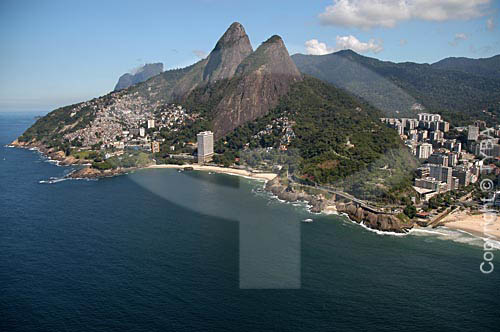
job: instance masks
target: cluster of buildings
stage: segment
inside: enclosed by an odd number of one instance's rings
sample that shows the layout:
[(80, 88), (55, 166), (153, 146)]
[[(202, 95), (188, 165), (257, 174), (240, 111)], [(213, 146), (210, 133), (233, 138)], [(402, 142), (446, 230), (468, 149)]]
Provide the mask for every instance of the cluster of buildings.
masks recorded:
[(259, 140), (267, 135), (281, 135), (280, 140), (280, 144), (279, 149), (285, 152), (288, 148), (288, 146), (294, 137), (296, 136), (293, 130), (293, 126), (296, 122), (290, 120), (285, 116), (275, 119), (262, 130), (253, 136), (253, 138)]
[(77, 146), (81, 146), (82, 149), (96, 148), (98, 145), (100, 150), (111, 149), (124, 149), (128, 147), (140, 148), (155, 153), (160, 151), (160, 144), (163, 140), (160, 136), (160, 130), (167, 130), (176, 131), (187, 123), (196, 119), (199, 115), (190, 113), (180, 105), (170, 104), (163, 104), (159, 102), (152, 103), (139, 95), (129, 95), (121, 93), (114, 93), (110, 100), (94, 99), (76, 106), (70, 116), (75, 115), (84, 108), (89, 108), (95, 112), (95, 116), (92, 122), (84, 128), (64, 134), (64, 138), (71, 142), (78, 142)]
[(488, 161), (484, 161), (484, 153), (492, 158), (500, 157), (500, 148), (498, 141), (500, 130), (492, 128), (492, 133), (498, 138), (492, 137), (485, 139), (482, 134), (487, 125), (481, 121), (477, 121), (469, 127), (454, 128), (458, 131), (467, 131), (466, 151), (459, 140), (445, 138), (445, 134), (450, 130), (450, 124), (442, 119), (439, 114), (419, 113), (417, 119), (405, 118), (384, 118), (380, 120), (396, 130), (415, 156), (424, 164), (417, 169), (414, 185), (415, 190), (420, 194), (421, 198), (428, 199), (434, 195), (468, 185), (476, 182)]

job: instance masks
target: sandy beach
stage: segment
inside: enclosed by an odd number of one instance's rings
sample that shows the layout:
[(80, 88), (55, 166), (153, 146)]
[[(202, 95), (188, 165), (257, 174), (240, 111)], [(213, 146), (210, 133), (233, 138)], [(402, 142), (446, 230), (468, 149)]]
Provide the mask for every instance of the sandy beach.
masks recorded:
[(488, 237), (494, 240), (500, 240), (500, 217), (493, 214), (481, 214), (473, 215), (466, 211), (456, 211), (445, 217), (442, 221), (445, 225), (444, 226), (451, 229), (462, 230), (481, 237)]
[(221, 173), (249, 177), (255, 179), (257, 179), (269, 181), (274, 179), (278, 175), (273, 173), (253, 173), (249, 171), (245, 170), (213, 166), (199, 165), (152, 165), (147, 168), (168, 168), (181, 169), (187, 167), (191, 167), (197, 171), (205, 171), (217, 173)]

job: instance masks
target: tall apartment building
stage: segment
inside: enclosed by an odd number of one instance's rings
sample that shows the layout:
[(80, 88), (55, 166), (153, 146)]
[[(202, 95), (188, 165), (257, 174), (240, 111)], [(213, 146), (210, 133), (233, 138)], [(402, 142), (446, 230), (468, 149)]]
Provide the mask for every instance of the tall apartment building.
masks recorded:
[(421, 159), (425, 159), (429, 158), (432, 153), (433, 153), (433, 149), (432, 144), (426, 143), (420, 144), (422, 145), (417, 146), (416, 153), (417, 158)]
[(419, 113), (418, 116), (418, 120), (421, 121), (431, 121), (429, 122), (436, 121), (441, 121), (441, 116), (438, 114), (423, 113)]
[(449, 159), (448, 155), (443, 154), (439, 153), (434, 153), (428, 158), (428, 162), (431, 164), (435, 164), (443, 166), (449, 166)]
[(452, 189), (452, 180), (453, 174), (452, 176), (453, 169), (450, 167), (448, 167), (440, 165), (435, 165), (431, 164), (429, 165), (430, 171), (430, 177), (431, 177), (439, 181), (446, 183), (448, 187), (448, 189)]
[(151, 119), (147, 121), (148, 130), (150, 128), (154, 128), (155, 126), (155, 120), (153, 119)]
[(468, 128), (468, 140), (471, 141), (475, 141), (478, 139), (479, 135), (479, 127), (473, 125), (469, 125)]
[(458, 165), (459, 161), (459, 154), (455, 152), (451, 152), (449, 153), (448, 154), (448, 166), (453, 167), (457, 165)]
[(202, 132), (198, 133), (197, 137), (198, 155), (198, 164), (202, 164), (211, 160), (214, 154), (213, 145), (213, 133), (210, 131), (204, 131), (206, 132)]
[(431, 141), (431, 142), (435, 142), (442, 141), (444, 138), (444, 133), (438, 130), (431, 132), (429, 137)]
[(471, 175), (469, 171), (468, 171), (466, 167), (456, 167), (458, 168), (454, 169), (452, 173), (453, 177), (454, 177), (458, 178), (459, 182), (460, 185), (465, 186), (469, 185), (471, 181)]
[(448, 132), (450, 128), (450, 126), (449, 122), (444, 121), (440, 121), (442, 122), (439, 122), (439, 127), (438, 129), (443, 132)]

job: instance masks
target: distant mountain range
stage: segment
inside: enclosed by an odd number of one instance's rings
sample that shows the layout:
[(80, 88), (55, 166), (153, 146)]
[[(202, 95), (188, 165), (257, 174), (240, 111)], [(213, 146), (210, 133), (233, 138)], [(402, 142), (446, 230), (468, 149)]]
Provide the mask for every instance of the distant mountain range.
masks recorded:
[(163, 63), (153, 63), (151, 64), (146, 64), (137, 69), (132, 73), (127, 73), (121, 76), (118, 81), (113, 91), (118, 91), (127, 88), (131, 86), (145, 81), (154, 76), (158, 75), (163, 72)]
[(478, 118), (493, 123), (497, 122), (500, 115), (500, 55), (485, 59), (447, 58), (431, 65), (407, 62), (399, 63), (384, 61), (360, 55), (350, 50), (345, 50), (334, 53), (320, 56), (296, 54), (291, 56), (300, 71), (330, 83), (360, 97), (381, 110), (388, 116), (410, 116), (422, 110), (417, 106), (422, 105), (429, 111), (441, 113), (450, 121), (456, 124), (465, 124), (472, 118)]
[(498, 55), (488, 58), (477, 59), (473, 59), (462, 57), (454, 57), (446, 58), (431, 65), (434, 68), (438, 69), (459, 71), (473, 75), (486, 77), (498, 80), (500, 77), (500, 55)]

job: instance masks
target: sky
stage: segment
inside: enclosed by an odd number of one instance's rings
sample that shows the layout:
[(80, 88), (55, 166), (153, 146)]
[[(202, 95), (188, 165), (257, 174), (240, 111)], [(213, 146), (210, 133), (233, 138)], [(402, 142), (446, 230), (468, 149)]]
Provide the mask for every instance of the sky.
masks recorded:
[(432, 63), (447, 57), (459, 57), (482, 58), (500, 54), (500, 0), (341, 0), (307, 1), (256, 0), (248, 1), (231, 0), (133, 1), (120, 0), (92, 1), (0, 0), (0, 111), (48, 111), (61, 106), (90, 99), (110, 92), (121, 75), (145, 63), (162, 62), (165, 69), (184, 67), (197, 61), (208, 54), (231, 23), (237, 21), (243, 24), (254, 48), (276, 33), (283, 38), (290, 54), (299, 53), (321, 55), (349, 48), (361, 54), (387, 61), (404, 62)]

